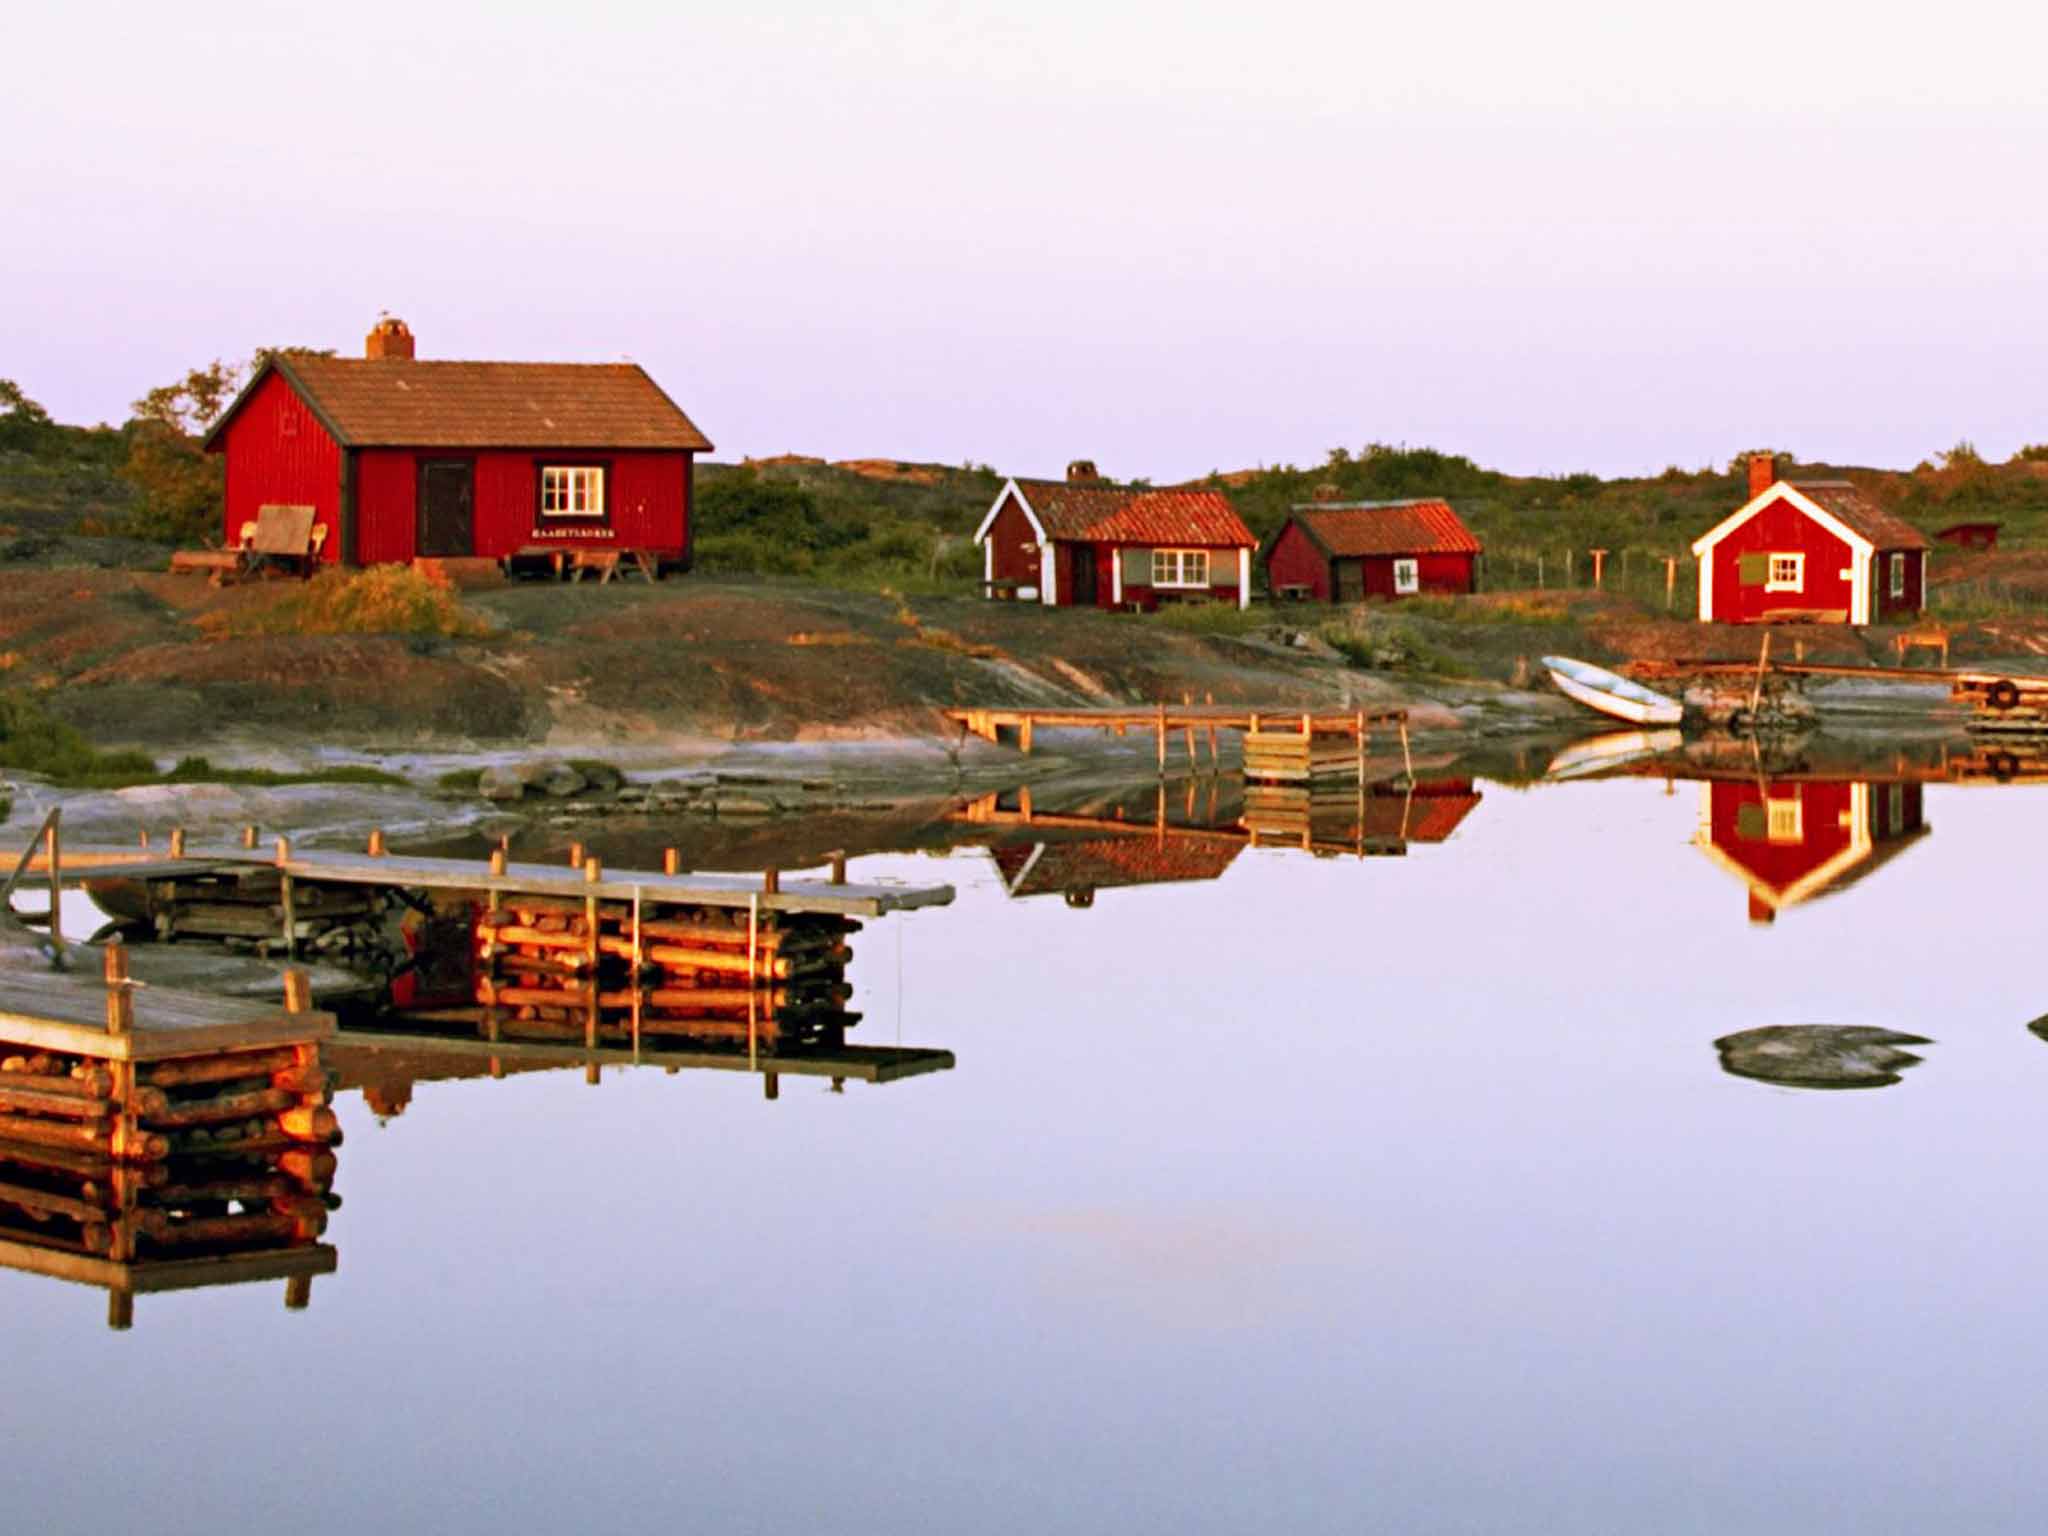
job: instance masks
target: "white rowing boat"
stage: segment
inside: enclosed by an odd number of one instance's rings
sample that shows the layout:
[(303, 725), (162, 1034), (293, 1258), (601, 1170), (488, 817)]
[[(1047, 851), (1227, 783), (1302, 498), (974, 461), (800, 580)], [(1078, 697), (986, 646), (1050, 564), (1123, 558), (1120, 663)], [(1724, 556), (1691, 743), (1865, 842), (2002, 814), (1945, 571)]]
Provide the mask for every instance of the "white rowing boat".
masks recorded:
[(1557, 687), (1566, 695), (1598, 711), (1641, 725), (1677, 725), (1684, 713), (1681, 703), (1611, 671), (1567, 657), (1547, 656), (1540, 659)]

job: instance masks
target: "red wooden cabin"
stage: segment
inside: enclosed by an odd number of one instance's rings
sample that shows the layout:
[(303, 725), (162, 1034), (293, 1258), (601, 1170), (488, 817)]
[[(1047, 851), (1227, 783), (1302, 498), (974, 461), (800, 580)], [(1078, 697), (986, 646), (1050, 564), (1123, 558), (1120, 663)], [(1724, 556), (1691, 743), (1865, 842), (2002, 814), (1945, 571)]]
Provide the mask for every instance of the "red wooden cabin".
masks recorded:
[(1934, 536), (1936, 540), (1965, 549), (1996, 550), (2001, 522), (1994, 520), (1959, 522), (1938, 530)]
[(1783, 909), (1845, 887), (1926, 834), (1920, 783), (1810, 780), (1763, 782), (1744, 779), (1703, 782), (1696, 844), (1717, 864), (1746, 883), (1750, 921), (1768, 923)]
[(1699, 617), (1703, 622), (1746, 623), (1803, 620), (1861, 625), (1911, 620), (1925, 608), (1928, 540), (1916, 529), (1883, 509), (1850, 482), (1840, 480), (1778, 481), (1772, 456), (1758, 453), (1749, 460), (1750, 500), (1691, 546), (1699, 562)]
[(665, 567), (689, 568), (694, 456), (713, 445), (638, 365), (420, 361), (404, 322), (385, 318), (369, 334), (363, 359), (273, 353), (210, 432), (205, 448), (225, 456), (224, 540), (232, 545), (265, 504), (309, 505), (326, 534), (321, 558), (355, 566), (436, 557), (505, 558), (531, 549), (590, 548), (645, 551)]
[(1424, 593), (1465, 594), (1476, 591), (1481, 544), (1446, 501), (1433, 498), (1390, 502), (1320, 502), (1295, 508), (1267, 547), (1265, 559), (1268, 590), (1277, 598), (1294, 597), (1329, 603), (1358, 602), (1370, 597), (1391, 599)]
[(1251, 556), (1257, 543), (1223, 492), (1211, 489), (1124, 487), (1102, 480), (1090, 461), (1075, 461), (1065, 481), (1009, 480), (974, 535), (984, 549), (984, 595), (1040, 602), (1047, 605), (1155, 610), (1163, 600), (1208, 600), (1249, 604)]

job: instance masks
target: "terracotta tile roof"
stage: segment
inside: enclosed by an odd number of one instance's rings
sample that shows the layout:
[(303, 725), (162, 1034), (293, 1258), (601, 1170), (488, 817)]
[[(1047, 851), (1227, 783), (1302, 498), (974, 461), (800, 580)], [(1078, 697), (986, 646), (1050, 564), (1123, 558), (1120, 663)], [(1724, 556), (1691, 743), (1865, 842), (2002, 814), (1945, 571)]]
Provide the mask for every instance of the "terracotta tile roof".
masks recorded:
[(1123, 487), (1101, 482), (1075, 483), (1018, 479), (1016, 484), (1051, 539), (1153, 545), (1256, 547), (1257, 542), (1224, 494), (1212, 489)]
[(1401, 556), (1428, 554), (1480, 554), (1483, 547), (1446, 501), (1438, 498), (1387, 502), (1317, 503), (1292, 508), (1293, 518), (1319, 547), (1332, 557)]
[(1916, 550), (1930, 548), (1929, 541), (1915, 528), (1884, 509), (1852, 483), (1845, 481), (1787, 481), (1792, 487), (1830, 513), (1880, 550)]
[(1163, 843), (1150, 832), (1083, 840), (1001, 844), (989, 849), (1012, 897), (1082, 890), (1218, 879), (1242, 848), (1234, 839), (1209, 838), (1193, 833), (1169, 831)]
[[(274, 363), (331, 431), (350, 447), (710, 450), (712, 444), (639, 365), (372, 359), (295, 355)], [(208, 437), (212, 448), (241, 402), (237, 401)]]
[(1483, 799), (1468, 780), (1417, 783), (1412, 796), (1378, 785), (1367, 798), (1363, 832), (1368, 837), (1402, 838), (1416, 843), (1439, 843), (1446, 840)]

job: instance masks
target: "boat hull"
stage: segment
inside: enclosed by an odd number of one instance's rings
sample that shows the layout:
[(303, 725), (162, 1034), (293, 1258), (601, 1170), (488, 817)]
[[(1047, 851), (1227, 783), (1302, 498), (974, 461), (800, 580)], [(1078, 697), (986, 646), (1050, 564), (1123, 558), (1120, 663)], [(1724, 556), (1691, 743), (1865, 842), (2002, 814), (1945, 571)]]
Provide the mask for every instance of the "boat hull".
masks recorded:
[(1544, 663), (1555, 685), (1569, 697), (1600, 712), (1639, 725), (1678, 725), (1684, 717), (1682, 704), (1604, 670), (1573, 661), (1566, 670), (1562, 658), (1545, 658)]

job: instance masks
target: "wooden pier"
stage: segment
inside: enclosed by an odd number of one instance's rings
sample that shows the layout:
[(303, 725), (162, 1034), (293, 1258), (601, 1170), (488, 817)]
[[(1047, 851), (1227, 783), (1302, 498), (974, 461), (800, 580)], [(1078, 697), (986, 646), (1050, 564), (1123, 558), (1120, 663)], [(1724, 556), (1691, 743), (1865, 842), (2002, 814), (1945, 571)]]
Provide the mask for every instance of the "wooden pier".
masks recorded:
[(965, 734), (1000, 744), (1006, 731), (1022, 753), (1030, 754), (1038, 729), (1102, 729), (1120, 738), (1133, 733), (1155, 737), (1159, 772), (1166, 772), (1170, 742), (1176, 735), (1185, 741), (1188, 763), (1200, 765), (1202, 742), (1206, 741), (1211, 769), (1220, 766), (1219, 734), (1230, 730), (1243, 736), (1247, 773), (1254, 759), (1289, 759), (1279, 767), (1290, 770), (1296, 742), (1312, 764), (1326, 762), (1345, 772), (1362, 763), (1374, 729), (1392, 727), (1398, 731), (1405, 755), (1409, 751), (1406, 709), (1328, 711), (1243, 708), (1186, 702), (1176, 706), (1081, 708), (949, 708), (942, 713)]

